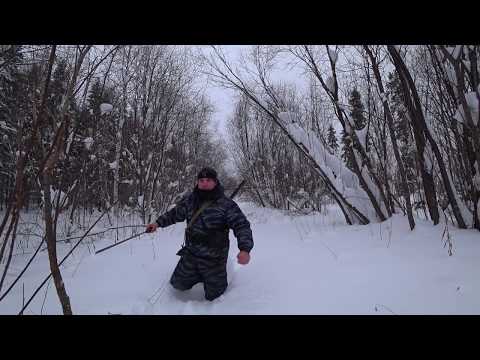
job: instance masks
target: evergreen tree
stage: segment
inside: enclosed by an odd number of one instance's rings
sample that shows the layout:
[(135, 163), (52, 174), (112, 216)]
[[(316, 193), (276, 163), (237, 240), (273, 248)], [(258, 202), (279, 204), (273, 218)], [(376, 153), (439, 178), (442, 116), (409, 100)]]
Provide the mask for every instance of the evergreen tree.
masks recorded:
[(91, 110), (90, 114), (92, 115), (99, 116), (100, 114), (100, 105), (106, 100), (103, 94), (102, 87), (101, 83), (99, 78), (96, 78), (90, 89), (89, 95), (87, 100), (88, 104), (88, 109)]
[(415, 150), (414, 141), (410, 129), (407, 116), (407, 111), (404, 100), (404, 96), (401, 85), (398, 73), (395, 71), (388, 74), (388, 81), (386, 85), (387, 90), (390, 96), (390, 106), (392, 110), (393, 121), (394, 129), (398, 143), (401, 158), (405, 168), (408, 183), (410, 184), (414, 183), (416, 177), (415, 164)]
[[(350, 95), (349, 100), (349, 104), (351, 109), (350, 113), (350, 117), (353, 121), (353, 126), (355, 130), (362, 130), (366, 125), (366, 119), (364, 113), (365, 112), (363, 103), (362, 103), (360, 94), (356, 88), (354, 88)], [(356, 149), (358, 148), (354, 145), (350, 135), (347, 135), (343, 129), (341, 134), (343, 147), (342, 148), (342, 158), (345, 162), (348, 168), (352, 170), (353, 164), (353, 157), (352, 146)]]
[(337, 153), (336, 152), (339, 146), (337, 140), (336, 136), (336, 132), (332, 125), (330, 125), (328, 130), (327, 139), (327, 143), (333, 153)]
[(407, 110), (404, 104), (404, 96), (403, 92), (401, 88), (400, 80), (397, 72), (393, 72), (388, 74), (388, 81), (386, 85), (389, 95), (390, 93), (391, 106), (394, 123), (394, 129), (396, 133), (397, 140), (399, 141), (401, 146), (409, 143), (410, 132), (409, 126), (406, 114), (407, 114)]
[(85, 174), (85, 180), (90, 189), (84, 196), (84, 200), (88, 205), (99, 204), (103, 204), (106, 199), (106, 194), (112, 180), (110, 176), (108, 163), (112, 162), (114, 154), (115, 134), (116, 132), (114, 124), (110, 116), (102, 115), (100, 107), (102, 103), (111, 103), (114, 95), (114, 90), (107, 87), (103, 88), (100, 78), (96, 78), (90, 88), (89, 94), (87, 98), (87, 107), (82, 115), (82, 122), (79, 129), (79, 133), (83, 139), (89, 138), (87, 142), (82, 143), (82, 150), (84, 159), (92, 169)]
[(365, 117), (365, 109), (361, 99), (361, 95), (355, 87), (352, 92), (349, 99), (349, 103), (351, 110), (350, 115), (354, 122), (354, 126), (356, 130), (362, 130), (365, 126), (367, 121)]
[(19, 69), (19, 65), (23, 58), (21, 51), (21, 46), (9, 45), (0, 46), (0, 208), (6, 201), (13, 188), (15, 177), (15, 162), (17, 147), (17, 137), (20, 119), (24, 118), (23, 113), (25, 110), (26, 102), (24, 98), (25, 93), (24, 88), (25, 82), (25, 78)]

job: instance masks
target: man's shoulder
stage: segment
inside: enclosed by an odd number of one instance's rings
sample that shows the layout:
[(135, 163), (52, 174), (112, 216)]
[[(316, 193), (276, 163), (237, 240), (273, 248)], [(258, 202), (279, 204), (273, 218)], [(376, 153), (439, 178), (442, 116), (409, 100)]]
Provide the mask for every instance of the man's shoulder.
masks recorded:
[(219, 200), (219, 201), (222, 205), (223, 206), (229, 208), (234, 207), (238, 207), (238, 204), (232, 199), (225, 195), (223, 195)]
[(175, 202), (177, 204), (183, 203), (185, 202), (192, 201), (193, 199), (193, 192), (191, 191), (189, 191), (179, 196)]

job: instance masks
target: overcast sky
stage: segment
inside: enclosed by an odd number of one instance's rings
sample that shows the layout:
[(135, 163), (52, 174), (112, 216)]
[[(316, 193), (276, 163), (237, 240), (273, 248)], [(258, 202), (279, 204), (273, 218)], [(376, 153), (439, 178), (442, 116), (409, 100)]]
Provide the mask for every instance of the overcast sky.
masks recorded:
[[(226, 136), (226, 120), (232, 115), (234, 106), (234, 98), (235, 94), (233, 90), (220, 87), (209, 81), (206, 92), (215, 109), (213, 120), (219, 124), (219, 130)], [(305, 88), (306, 84), (305, 76), (302, 75), (299, 66), (294, 70), (288, 69), (285, 60), (280, 60), (278, 67), (272, 77), (272, 81), (284, 80), (296, 84), (298, 89)], [(247, 52), (251, 46), (249, 45), (224, 45), (222, 48), (226, 54), (228, 59), (234, 62), (238, 61), (242, 52)], [(205, 49), (207, 47), (201, 47)]]

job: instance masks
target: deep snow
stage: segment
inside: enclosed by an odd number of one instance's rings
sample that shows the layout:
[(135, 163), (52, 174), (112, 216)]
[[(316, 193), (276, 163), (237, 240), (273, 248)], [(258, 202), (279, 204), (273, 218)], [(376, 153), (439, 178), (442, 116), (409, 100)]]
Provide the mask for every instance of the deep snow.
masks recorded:
[[(453, 246), (453, 257), (449, 255), (442, 239), (444, 223), (434, 227), (429, 222), (416, 219), (417, 227), (410, 233), (406, 217), (398, 215), (382, 223), (347, 226), (336, 207), (330, 207), (327, 213), (297, 216), (284, 211), (260, 208), (246, 202), (238, 203), (251, 222), (255, 243), (250, 264), (243, 266), (236, 264), (236, 240), (230, 231), (231, 244), (228, 271), (230, 284), (224, 296), (213, 302), (204, 300), (202, 283), (187, 292), (178, 292), (169, 285), (168, 280), (179, 258), (176, 253), (182, 242), (184, 224), (179, 224), (147, 234), (96, 255), (93, 246), (97, 250), (114, 243), (116, 231), (107, 232), (103, 238), (88, 238), (61, 267), (64, 281), (71, 301), (74, 314), (363, 314), (480, 314), (480, 285), (477, 279), (480, 272), (480, 234), (474, 230), (462, 230), (450, 228)], [(25, 288), (25, 299), (29, 297), (49, 272), (47, 252), (43, 250), (13, 291), (0, 304), (0, 314), (17, 314), (22, 305), (22, 283)], [(40, 292), (27, 309), (26, 314), (62, 314), (52, 280)], [(2, 293), (6, 290), (31, 256), (39, 240), (31, 238), (27, 249), (23, 240), (24, 250), (17, 248)], [(139, 223), (135, 217), (125, 217), (113, 221), (113, 226)], [(73, 240), (72, 244), (59, 243), (59, 260), (77, 240)], [(118, 241), (131, 235), (131, 229), (123, 229), (118, 234)], [(94, 232), (110, 226), (106, 221), (95, 228)], [(24, 215), (23, 220), (36, 221)]]

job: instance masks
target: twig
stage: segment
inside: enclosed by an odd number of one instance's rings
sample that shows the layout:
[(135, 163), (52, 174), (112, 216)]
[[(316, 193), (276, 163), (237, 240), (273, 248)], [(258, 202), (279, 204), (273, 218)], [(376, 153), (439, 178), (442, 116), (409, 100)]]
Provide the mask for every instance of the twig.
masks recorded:
[[(146, 227), (146, 225), (129, 225), (125, 226), (115, 227), (108, 228), (102, 231), (95, 233), (93, 233), (86, 236), (89, 237), (93, 236), (107, 232), (111, 230), (115, 230), (123, 228), (140, 227)], [(57, 240), (57, 242), (65, 242), (69, 240), (77, 239), (83, 237), (81, 236), (75, 236), (77, 237), (73, 237)]]
[[(122, 229), (120, 228), (139, 227), (146, 227), (146, 225), (130, 225), (126, 226), (116, 227), (109, 228), (105, 230), (95, 233), (90, 234), (85, 237), (90, 237), (105, 233), (106, 232), (111, 230)], [(68, 240), (79, 239), (77, 238), (81, 238), (84, 236), (76, 236), (78, 237), (74, 237), (58, 240), (56, 241), (59, 242), (67, 242)], [(41, 250), (42, 252), (47, 250), (47, 248), (45, 248)]]
[[(62, 264), (69, 256), (94, 227), (101, 219), (115, 204), (116, 203), (114, 203), (104, 211), (101, 215), (90, 227), (84, 235), (67, 254), (58, 265), (61, 266)], [(52, 275), (52, 271), (49, 274), (43, 281), (38, 288), (37, 288), (28, 301), (22, 308), (18, 315), (23, 315), (24, 310), (26, 309), (36, 295), (41, 289), (44, 285), (49, 279)]]
[(332, 250), (321, 240), (320, 241), (332, 254), (337, 261), (338, 259), (338, 255)]
[(452, 256), (453, 254), (453, 244), (451, 240), (451, 236), (449, 232), (447, 216), (446, 217), (445, 211), (443, 211), (445, 218), (445, 227), (442, 234), (442, 240), (443, 240), (445, 236), (445, 240), (443, 247), (445, 248), (448, 243), (448, 252), (449, 256)]
[(33, 233), (17, 233), (17, 235), (26, 236), (33, 236), (41, 238), (44, 238), (42, 237), (44, 236)]
[[(15, 209), (13, 214), (12, 221), (14, 222), (13, 227), (13, 232), (11, 238), (9, 253), (7, 260), (7, 263), (6, 263), (4, 272), (0, 281), (0, 292), (1, 290), (7, 273), (11, 262), (14, 246), (16, 238), (16, 234), (18, 223), (19, 217), (18, 219), (18, 214), (16, 214), (17, 209)], [(5, 243), (7, 242), (9, 233), (8, 231), (5, 237)]]
[(52, 281), (49, 281), (46, 288), (45, 294), (42, 305), (41, 310), (40, 316), (41, 314), (42, 316), (44, 306), (48, 291), (49, 286), (51, 282)]
[(383, 243), (382, 228), (382, 222), (379, 222), (379, 228), (380, 238)]
[(0, 303), (11, 290), (21, 277), (28, 268), (38, 253), (42, 245), (46, 238), (44, 237), (42, 240), (42, 241), (37, 248), (34, 254), (29, 261), (25, 267), (21, 272), (10, 286), (0, 298)]
[(12, 254), (13, 257), (18, 256), (25, 255), (29, 255), (33, 253), (29, 252), (27, 253), (23, 252), (21, 253)]
[(90, 253), (90, 251), (87, 243), (87, 248), (83, 253), (83, 254), (80, 260), (74, 270), (72, 274), (72, 279), (75, 275), (75, 274), (77, 271), (81, 263), (85, 257), (85, 254), (87, 253), (87, 249), (89, 253)]
[(141, 232), (143, 233), (136, 234), (132, 236), (128, 237), (128, 238), (101, 249), (95, 252), (95, 254), (101, 253), (102, 252), (106, 250), (121, 244), (132, 239), (140, 236), (146, 233), (147, 232)]
[(295, 204), (288, 198), (287, 197), (287, 202), (297, 209), (302, 215), (307, 215), (309, 214), (304, 211), (304, 210), (300, 208)]
[[(161, 286), (148, 298), (147, 302), (148, 302), (153, 306), (161, 299), (165, 291), (167, 283), (167, 279), (164, 279), (164, 280)], [(156, 298), (153, 302), (152, 300), (156, 297)]]
[(391, 310), (391, 309), (384, 305), (380, 304), (375, 304), (375, 311), (378, 311), (377, 306), (380, 306), (384, 308), (390, 312), (394, 315), (398, 315)]
[(156, 260), (156, 255), (154, 242), (152, 241), (153, 258), (153, 260)]
[(23, 225), (28, 225), (28, 224), (36, 226), (42, 228), (41, 225), (37, 224), (39, 223), (33, 222), (22, 222), (18, 224)]
[(387, 248), (389, 248), (391, 240), (392, 232), (392, 226), (393, 220), (391, 216), (390, 221), (389, 236), (388, 242), (387, 244)]
[(301, 230), (297, 224), (294, 218), (292, 216), (291, 219), (295, 226), (295, 228), (297, 231), (300, 237), (301, 241), (304, 241), (303, 236), (300, 230)]

